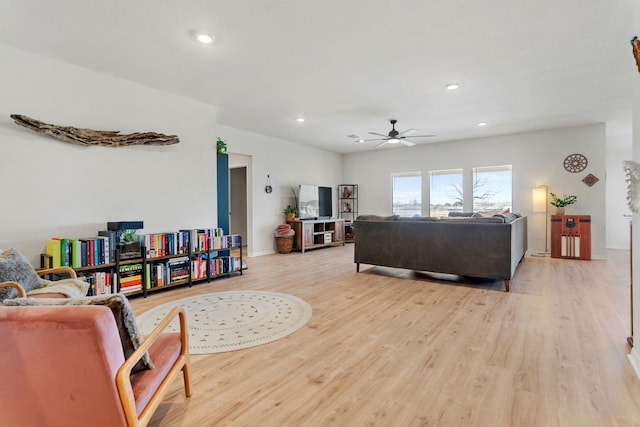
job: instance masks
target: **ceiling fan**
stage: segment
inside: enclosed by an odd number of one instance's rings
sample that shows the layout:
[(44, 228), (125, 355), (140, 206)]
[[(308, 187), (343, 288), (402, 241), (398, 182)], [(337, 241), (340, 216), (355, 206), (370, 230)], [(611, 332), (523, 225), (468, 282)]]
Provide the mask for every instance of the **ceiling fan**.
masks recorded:
[(374, 147), (377, 148), (387, 144), (396, 144), (400, 143), (410, 147), (416, 144), (405, 139), (408, 138), (431, 137), (436, 135), (406, 135), (417, 131), (417, 129), (412, 128), (399, 132), (395, 129), (396, 119), (391, 119), (392, 129), (387, 135), (375, 132), (367, 132), (370, 134), (380, 136), (383, 138), (367, 139), (362, 139), (356, 135), (350, 135), (348, 136), (357, 139), (357, 142), (378, 141), (384, 141)]

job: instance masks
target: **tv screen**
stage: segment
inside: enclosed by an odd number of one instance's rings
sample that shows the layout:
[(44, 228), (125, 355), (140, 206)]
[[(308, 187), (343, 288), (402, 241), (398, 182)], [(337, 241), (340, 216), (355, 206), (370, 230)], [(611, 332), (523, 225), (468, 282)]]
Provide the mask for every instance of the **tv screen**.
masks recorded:
[(332, 217), (332, 204), (333, 206), (332, 197), (332, 187), (318, 187), (319, 201), (319, 212), (318, 217), (324, 219), (328, 219)]
[(303, 184), (299, 186), (298, 201), (298, 217), (301, 219), (316, 219), (319, 215), (319, 208), (320, 204), (318, 186), (306, 185)]
[(298, 219), (327, 219), (332, 217), (332, 208), (333, 204), (332, 197), (332, 188), (328, 187), (303, 184), (299, 186), (298, 199)]

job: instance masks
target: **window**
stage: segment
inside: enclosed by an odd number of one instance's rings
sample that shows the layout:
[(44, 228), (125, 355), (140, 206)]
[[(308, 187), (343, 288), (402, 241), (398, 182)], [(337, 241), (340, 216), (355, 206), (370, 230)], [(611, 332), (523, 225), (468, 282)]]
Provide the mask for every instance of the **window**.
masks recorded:
[(405, 217), (421, 216), (421, 197), (422, 193), (421, 178), (420, 172), (411, 172), (409, 173), (396, 173), (392, 174), (392, 210), (393, 214)]
[(463, 169), (452, 169), (450, 170), (429, 171), (430, 193), (430, 211), (429, 215), (434, 217), (447, 216), (450, 211), (463, 211)]
[(473, 212), (502, 211), (508, 209), (511, 213), (512, 203), (512, 165), (504, 165), (506, 166), (484, 167), (473, 168)]

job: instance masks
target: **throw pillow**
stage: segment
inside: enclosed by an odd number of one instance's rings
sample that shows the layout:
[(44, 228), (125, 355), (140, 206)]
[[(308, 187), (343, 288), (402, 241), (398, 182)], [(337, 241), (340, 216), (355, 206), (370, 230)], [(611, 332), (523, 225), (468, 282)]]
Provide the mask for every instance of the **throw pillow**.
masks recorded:
[[(113, 294), (93, 297), (64, 299), (56, 298), (16, 298), (5, 301), (5, 305), (16, 306), (65, 305), (104, 305), (111, 309), (115, 319), (122, 344), (124, 356), (126, 360), (142, 343), (142, 339), (132, 310), (125, 295), (121, 294)], [(134, 366), (131, 372), (131, 374), (144, 370), (153, 368), (153, 365), (147, 352)]]
[[(17, 282), (27, 291), (37, 288), (41, 285), (42, 280), (38, 275), (33, 267), (26, 258), (19, 251), (14, 248), (10, 248), (0, 254), (0, 282), (13, 281)], [(0, 301), (10, 298), (15, 298), (18, 292), (13, 288), (0, 288)]]

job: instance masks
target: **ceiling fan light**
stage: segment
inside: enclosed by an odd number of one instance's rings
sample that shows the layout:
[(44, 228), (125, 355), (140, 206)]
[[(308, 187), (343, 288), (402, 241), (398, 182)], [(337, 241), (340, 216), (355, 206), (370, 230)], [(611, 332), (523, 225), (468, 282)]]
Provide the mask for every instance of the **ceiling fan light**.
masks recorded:
[(387, 142), (390, 144), (396, 144), (400, 142), (401, 141), (397, 138), (390, 138)]
[(204, 44), (209, 44), (213, 42), (215, 38), (211, 35), (206, 33), (200, 33), (196, 34), (196, 39), (200, 42)]

